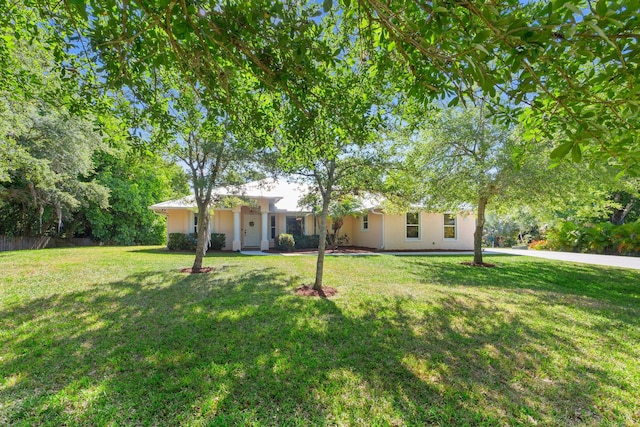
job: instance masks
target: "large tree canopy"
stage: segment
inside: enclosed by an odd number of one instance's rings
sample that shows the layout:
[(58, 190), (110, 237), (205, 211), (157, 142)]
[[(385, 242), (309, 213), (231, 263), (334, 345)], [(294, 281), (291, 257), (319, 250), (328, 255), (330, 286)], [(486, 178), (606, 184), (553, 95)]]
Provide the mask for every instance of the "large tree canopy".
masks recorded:
[(476, 215), (476, 228), (474, 236), (474, 263), (482, 265), (482, 242), (486, 210), (489, 205), (498, 204), (517, 205), (528, 204), (540, 199), (558, 200), (559, 194), (551, 176), (563, 172), (560, 167), (548, 172), (544, 146), (523, 142), (518, 128), (507, 128), (492, 121), (483, 105), (470, 109), (450, 109), (434, 116), (420, 133), (409, 142), (414, 147), (409, 151), (407, 163), (411, 166), (409, 180), (415, 188), (415, 197), (421, 203), (432, 209), (443, 211), (454, 211), (472, 208)]
[[(562, 137), (553, 156), (560, 157), (570, 154), (576, 161), (585, 153), (619, 163), (632, 172), (638, 172), (640, 160), (638, 137), (638, 49), (640, 2), (605, 0), (594, 2), (582, 0), (476, 2), (469, 0), (438, 2), (351, 0), (315, 2), (226, 1), (219, 3), (181, 0), (145, 1), (66, 1), (39, 3), (38, 8), (67, 39), (70, 45), (91, 60), (98, 54), (96, 73), (103, 75), (112, 87), (129, 87), (134, 95), (148, 100), (156, 98), (154, 69), (168, 63), (180, 68), (183, 78), (219, 99), (228, 98), (234, 73), (250, 73), (270, 90), (282, 91), (289, 101), (305, 111), (301, 96), (323, 78), (322, 66), (334, 64), (344, 53), (342, 48), (331, 49), (322, 36), (322, 31), (351, 31), (351, 38), (363, 41), (362, 58), (376, 63), (369, 71), (426, 102), (439, 98), (454, 105), (468, 98), (483, 97), (489, 106), (513, 118), (524, 113), (531, 138), (540, 133)], [(326, 18), (336, 18), (333, 27), (319, 25)]]

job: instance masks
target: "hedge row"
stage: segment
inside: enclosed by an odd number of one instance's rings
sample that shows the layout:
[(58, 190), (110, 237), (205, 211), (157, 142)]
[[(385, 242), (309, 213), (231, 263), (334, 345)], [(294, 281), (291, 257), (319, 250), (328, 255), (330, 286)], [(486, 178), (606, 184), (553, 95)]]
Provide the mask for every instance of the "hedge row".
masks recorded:
[[(180, 233), (170, 233), (167, 246), (169, 250), (182, 251), (195, 251), (197, 244), (197, 234), (195, 233), (186, 234)], [(214, 250), (221, 250), (225, 245), (225, 234), (219, 233), (212, 233), (210, 236), (210, 240), (209, 249)]]

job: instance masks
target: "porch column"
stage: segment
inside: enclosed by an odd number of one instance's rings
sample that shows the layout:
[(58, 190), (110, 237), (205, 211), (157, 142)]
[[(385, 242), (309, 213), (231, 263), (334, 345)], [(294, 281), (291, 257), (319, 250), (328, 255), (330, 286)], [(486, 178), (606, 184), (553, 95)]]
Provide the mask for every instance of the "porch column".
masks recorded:
[(240, 224), (241, 226), (240, 211), (241, 207), (237, 207), (233, 209), (233, 225), (234, 235), (232, 245), (232, 251), (240, 251), (241, 249)]
[(262, 212), (261, 217), (261, 229), (262, 233), (261, 246), (261, 251), (268, 251), (269, 249), (268, 232), (268, 213), (266, 212)]

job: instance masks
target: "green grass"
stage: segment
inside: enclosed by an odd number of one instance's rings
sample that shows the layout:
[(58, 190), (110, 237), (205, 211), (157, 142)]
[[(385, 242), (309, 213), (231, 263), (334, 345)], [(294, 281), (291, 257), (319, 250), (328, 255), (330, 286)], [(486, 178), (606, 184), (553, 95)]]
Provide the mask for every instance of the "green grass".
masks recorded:
[(0, 253), (0, 425), (290, 425), (636, 425), (640, 425), (640, 272), (518, 257), (496, 256), (486, 258), (498, 266), (493, 269), (467, 267), (458, 264), (469, 257), (423, 256), (328, 257), (325, 284), (339, 289), (339, 294), (330, 300), (296, 297), (292, 291), (299, 285), (312, 282), (314, 257), (249, 257), (227, 254), (206, 257), (205, 265), (218, 267), (216, 274), (186, 275), (176, 271), (191, 264), (191, 254), (171, 254), (151, 248), (86, 248)]

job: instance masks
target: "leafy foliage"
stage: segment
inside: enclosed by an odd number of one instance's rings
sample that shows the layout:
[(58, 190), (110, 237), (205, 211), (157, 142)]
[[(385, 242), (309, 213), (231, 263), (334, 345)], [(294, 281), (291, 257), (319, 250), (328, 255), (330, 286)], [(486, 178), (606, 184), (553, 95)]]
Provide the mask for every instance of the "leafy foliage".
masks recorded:
[[(7, 109), (0, 121), (5, 132), (0, 138), (4, 159), (10, 167), (5, 170), (4, 182), (0, 183), (0, 203), (4, 205), (1, 232), (16, 235), (32, 235), (59, 234), (62, 230), (63, 222), (71, 218), (73, 214), (83, 207), (93, 204), (102, 208), (107, 207), (108, 189), (90, 177), (95, 167), (92, 160), (94, 153), (103, 148), (102, 138), (92, 128), (90, 122), (70, 116), (63, 110), (55, 112), (46, 110), (46, 105), (30, 105), (15, 102), (15, 108)], [(10, 125), (17, 122), (21, 125), (15, 127)]]
[(284, 233), (282, 233), (277, 236), (276, 243), (276, 249), (284, 251), (293, 251), (295, 248), (295, 241), (293, 235)]
[(293, 236), (295, 243), (295, 249), (317, 249), (319, 245), (319, 235), (316, 234), (312, 235), (295, 235)]
[(168, 249), (174, 251), (195, 251), (197, 244), (197, 234), (193, 233), (186, 234), (182, 233), (170, 233), (169, 236), (167, 246)]
[(163, 244), (166, 238), (165, 219), (155, 214), (149, 209), (150, 205), (168, 199), (184, 196), (188, 191), (186, 176), (183, 170), (177, 165), (164, 159), (156, 154), (127, 151), (123, 148), (121, 152), (102, 153), (94, 159), (99, 167), (95, 179), (110, 190), (108, 210), (93, 204), (76, 216), (71, 232), (89, 236), (99, 241), (122, 245), (149, 244)]
[(640, 153), (638, 141), (639, 118), (638, 85), (639, 52), (638, 37), (640, 1), (567, 1), (523, 2), (515, 0), (502, 0), (495, 2), (443, 2), (422, 4), (408, 0), (386, 3), (375, 0), (365, 0), (349, 6), (350, 1), (344, 1), (347, 16), (356, 18), (361, 35), (370, 42), (370, 51), (376, 52), (376, 70), (414, 97), (425, 102), (439, 99), (453, 106), (461, 105), (470, 99), (485, 99), (488, 108), (505, 118), (521, 117), (527, 127), (529, 138), (561, 138), (552, 154), (557, 160), (569, 155), (579, 161), (584, 153), (597, 156), (601, 161), (620, 164), (631, 173), (640, 173)]
[(471, 109), (448, 109), (436, 114), (430, 124), (418, 137), (410, 141), (414, 146), (408, 155), (409, 173), (407, 180), (414, 189), (414, 198), (432, 209), (443, 211), (454, 211), (472, 208), (476, 211), (476, 228), (474, 236), (474, 263), (482, 264), (481, 248), (485, 222), (485, 210), (489, 204), (507, 204), (512, 205), (521, 201), (531, 202), (535, 197), (553, 198), (556, 193), (550, 175), (562, 172), (557, 167), (552, 173), (540, 166), (544, 162), (543, 147), (527, 144), (520, 137), (518, 128), (507, 128), (491, 120), (483, 106)]
[(640, 222), (634, 222), (621, 225), (616, 225), (609, 222), (582, 225), (567, 221), (555, 226), (547, 231), (547, 245), (550, 249), (567, 251), (601, 253), (613, 253), (629, 255), (635, 255), (640, 254)]
[(226, 241), (226, 235), (223, 233), (211, 233), (210, 240), (210, 244), (209, 248), (213, 250), (220, 250), (224, 248)]

